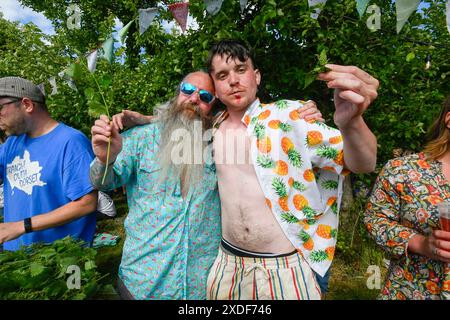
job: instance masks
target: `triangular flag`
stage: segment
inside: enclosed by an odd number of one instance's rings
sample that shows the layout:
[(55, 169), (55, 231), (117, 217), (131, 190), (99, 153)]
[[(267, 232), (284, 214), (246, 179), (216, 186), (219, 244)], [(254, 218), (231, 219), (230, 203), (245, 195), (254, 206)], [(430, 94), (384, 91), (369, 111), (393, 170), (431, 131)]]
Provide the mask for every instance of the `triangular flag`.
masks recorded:
[[(325, 3), (328, 1), (326, 0), (308, 0), (309, 7), (311, 7), (315, 6), (319, 4)], [(312, 12), (310, 16), (314, 19), (317, 19), (322, 9), (316, 8), (315, 7), (314, 12)]]
[(366, 11), (368, 5), (370, 1), (371, 0), (357, 0), (357, 10), (361, 19), (362, 15), (363, 16)]
[(58, 91), (57, 90), (56, 78), (54, 77), (50, 77), (48, 80), (51, 86), (52, 86), (52, 90), (50, 94), (48, 95), (52, 95), (57, 94)]
[(139, 30), (141, 36), (148, 28), (158, 13), (158, 8), (149, 8), (145, 9), (139, 9)]
[(76, 86), (74, 82), (71, 77), (67, 74), (68, 70), (72, 67), (71, 66), (58, 73), (58, 76), (64, 79), (70, 88), (76, 91), (78, 91)]
[(41, 91), (44, 96), (46, 96), (45, 87), (44, 83), (41, 83), (37, 85), (38, 89)]
[(131, 25), (134, 21), (135, 20), (132, 20), (118, 32), (119, 38), (122, 44), (123, 44), (126, 36)]
[(186, 28), (188, 12), (188, 8), (189, 4), (188, 2), (178, 2), (180, 3), (171, 4), (169, 5), (169, 9), (180, 26), (183, 32), (185, 32)]
[(420, 4), (420, 0), (396, 0), (397, 22), (397, 33), (400, 33), (401, 30), (408, 19), (412, 13), (416, 11), (419, 4)]
[(88, 69), (91, 73), (95, 72), (96, 68), (97, 59), (98, 55), (98, 50), (96, 50), (92, 52), (87, 56), (87, 63)]
[(212, 15), (213, 15), (217, 14), (220, 10), (223, 2), (223, 0), (204, 0), (206, 7), (207, 12)]
[(113, 49), (114, 45), (114, 41), (112, 37), (109, 37), (103, 44), (100, 50), (101, 52), (100, 56), (101, 58), (105, 58), (110, 63), (114, 62), (113, 61), (113, 57), (114, 53)]
[(241, 12), (243, 12), (247, 4), (248, 0), (240, 0), (240, 6)]
[(450, 33), (450, 0), (448, 0), (448, 2), (446, 4), (446, 19), (448, 32)]

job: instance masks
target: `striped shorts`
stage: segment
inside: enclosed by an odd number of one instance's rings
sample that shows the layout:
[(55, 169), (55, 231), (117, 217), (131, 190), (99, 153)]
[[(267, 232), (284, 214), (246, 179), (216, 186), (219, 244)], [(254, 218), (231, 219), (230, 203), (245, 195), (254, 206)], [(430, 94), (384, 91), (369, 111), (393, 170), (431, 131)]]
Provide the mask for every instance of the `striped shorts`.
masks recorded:
[(272, 258), (260, 258), (240, 257), (228, 254), (219, 247), (219, 253), (210, 271), (207, 282), (207, 299), (212, 300), (320, 300), (321, 296), (320, 290), (313, 272), (302, 256), (298, 253), (289, 256)]

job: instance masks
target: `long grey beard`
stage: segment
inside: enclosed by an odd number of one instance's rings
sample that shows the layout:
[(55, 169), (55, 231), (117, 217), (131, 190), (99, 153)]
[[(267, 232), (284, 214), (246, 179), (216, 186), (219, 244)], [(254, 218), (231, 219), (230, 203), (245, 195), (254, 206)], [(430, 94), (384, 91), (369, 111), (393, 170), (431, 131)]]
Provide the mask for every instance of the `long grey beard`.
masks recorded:
[(184, 192), (198, 184), (202, 181), (204, 162), (204, 156), (208, 151), (208, 141), (203, 141), (205, 130), (209, 129), (211, 125), (211, 119), (203, 114), (198, 106), (188, 103), (177, 105), (173, 102), (166, 108), (159, 110), (158, 119), (162, 127), (159, 154), (158, 154), (161, 171), (160, 172), (160, 184), (165, 180), (180, 181)]

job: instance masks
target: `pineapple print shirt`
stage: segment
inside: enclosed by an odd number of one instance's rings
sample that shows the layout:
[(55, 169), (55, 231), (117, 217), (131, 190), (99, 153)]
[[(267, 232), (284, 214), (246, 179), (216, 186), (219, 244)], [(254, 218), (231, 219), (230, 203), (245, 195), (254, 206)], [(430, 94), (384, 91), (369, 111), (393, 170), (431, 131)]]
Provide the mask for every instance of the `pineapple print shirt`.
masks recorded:
[(331, 265), (335, 247), (338, 223), (338, 210), (342, 193), (343, 171), (343, 142), (339, 131), (319, 122), (308, 122), (298, 117), (298, 109), (302, 108), (303, 102), (283, 100), (268, 104), (262, 104), (257, 99), (247, 110), (242, 120), (247, 125), (247, 133), (251, 139), (251, 153), (257, 177), (266, 198), (266, 203), (271, 209), (287, 237), (303, 256), (314, 271), (323, 276)]

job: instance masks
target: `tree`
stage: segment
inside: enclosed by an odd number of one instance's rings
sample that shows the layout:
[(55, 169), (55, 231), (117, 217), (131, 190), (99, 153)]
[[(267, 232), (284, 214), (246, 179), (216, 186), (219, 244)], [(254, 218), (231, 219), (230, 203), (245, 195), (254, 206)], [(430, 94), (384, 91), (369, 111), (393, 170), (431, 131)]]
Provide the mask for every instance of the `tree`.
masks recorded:
[[(254, 48), (257, 62), (264, 78), (258, 94), (263, 101), (282, 98), (315, 99), (331, 124), (333, 110), (332, 93), (325, 84), (314, 80), (314, 70), (319, 64), (319, 56), (325, 54), (329, 62), (359, 66), (379, 79), (381, 83), (378, 99), (369, 109), (365, 117), (379, 140), (379, 165), (392, 157), (393, 148), (418, 150), (422, 147), (424, 133), (437, 112), (448, 90), (449, 63), (447, 54), (450, 44), (450, 38), (445, 25), (445, 0), (423, 1), (427, 8), (413, 14), (399, 35), (396, 31), (396, 14), (394, 1), (371, 1), (382, 9), (381, 30), (372, 33), (366, 26), (367, 14), (360, 20), (354, 0), (328, 0), (317, 20), (310, 17), (311, 10), (305, 0), (290, 1), (284, 0), (250, 0), (241, 14), (238, 0), (225, 0), (219, 13), (213, 17), (206, 12), (203, 0), (191, 0), (189, 8), (198, 25), (198, 29), (188, 30), (183, 36), (176, 32), (167, 35), (157, 24), (140, 36), (135, 23), (129, 31), (126, 48), (116, 50), (116, 62), (111, 65), (102, 60), (96, 72), (111, 74), (114, 100), (113, 112), (126, 108), (150, 113), (154, 105), (170, 97), (184, 74), (203, 67), (210, 46), (219, 39), (232, 37), (242, 39)], [(35, 76), (40, 79), (61, 69), (96, 47), (111, 34), (115, 16), (125, 23), (137, 17), (138, 9), (155, 6), (158, 1), (130, 0), (95, 1), (81, 0), (77, 2), (83, 11), (81, 30), (68, 30), (63, 22), (67, 20), (67, 0), (22, 0), (22, 3), (44, 13), (55, 25), (57, 34), (41, 44), (43, 37), (36, 29), (29, 31), (29, 41), (38, 43), (40, 61), (51, 61), (48, 65), (37, 63), (46, 72)], [(89, 124), (83, 91), (86, 84), (81, 77), (78, 82), (79, 93), (66, 89), (49, 99), (54, 113), (75, 126), (88, 131)], [(0, 63), (0, 73), (4, 74), (16, 70), (31, 74), (36, 73), (35, 65), (22, 59), (13, 59), (12, 47), (0, 52), (3, 62), (5, 57), (16, 64), (14, 68)], [(160, 5), (160, 20), (172, 20), (172, 15)], [(425, 59), (431, 54), (431, 68), (425, 70)], [(17, 44), (17, 35), (10, 34), (7, 41)]]

